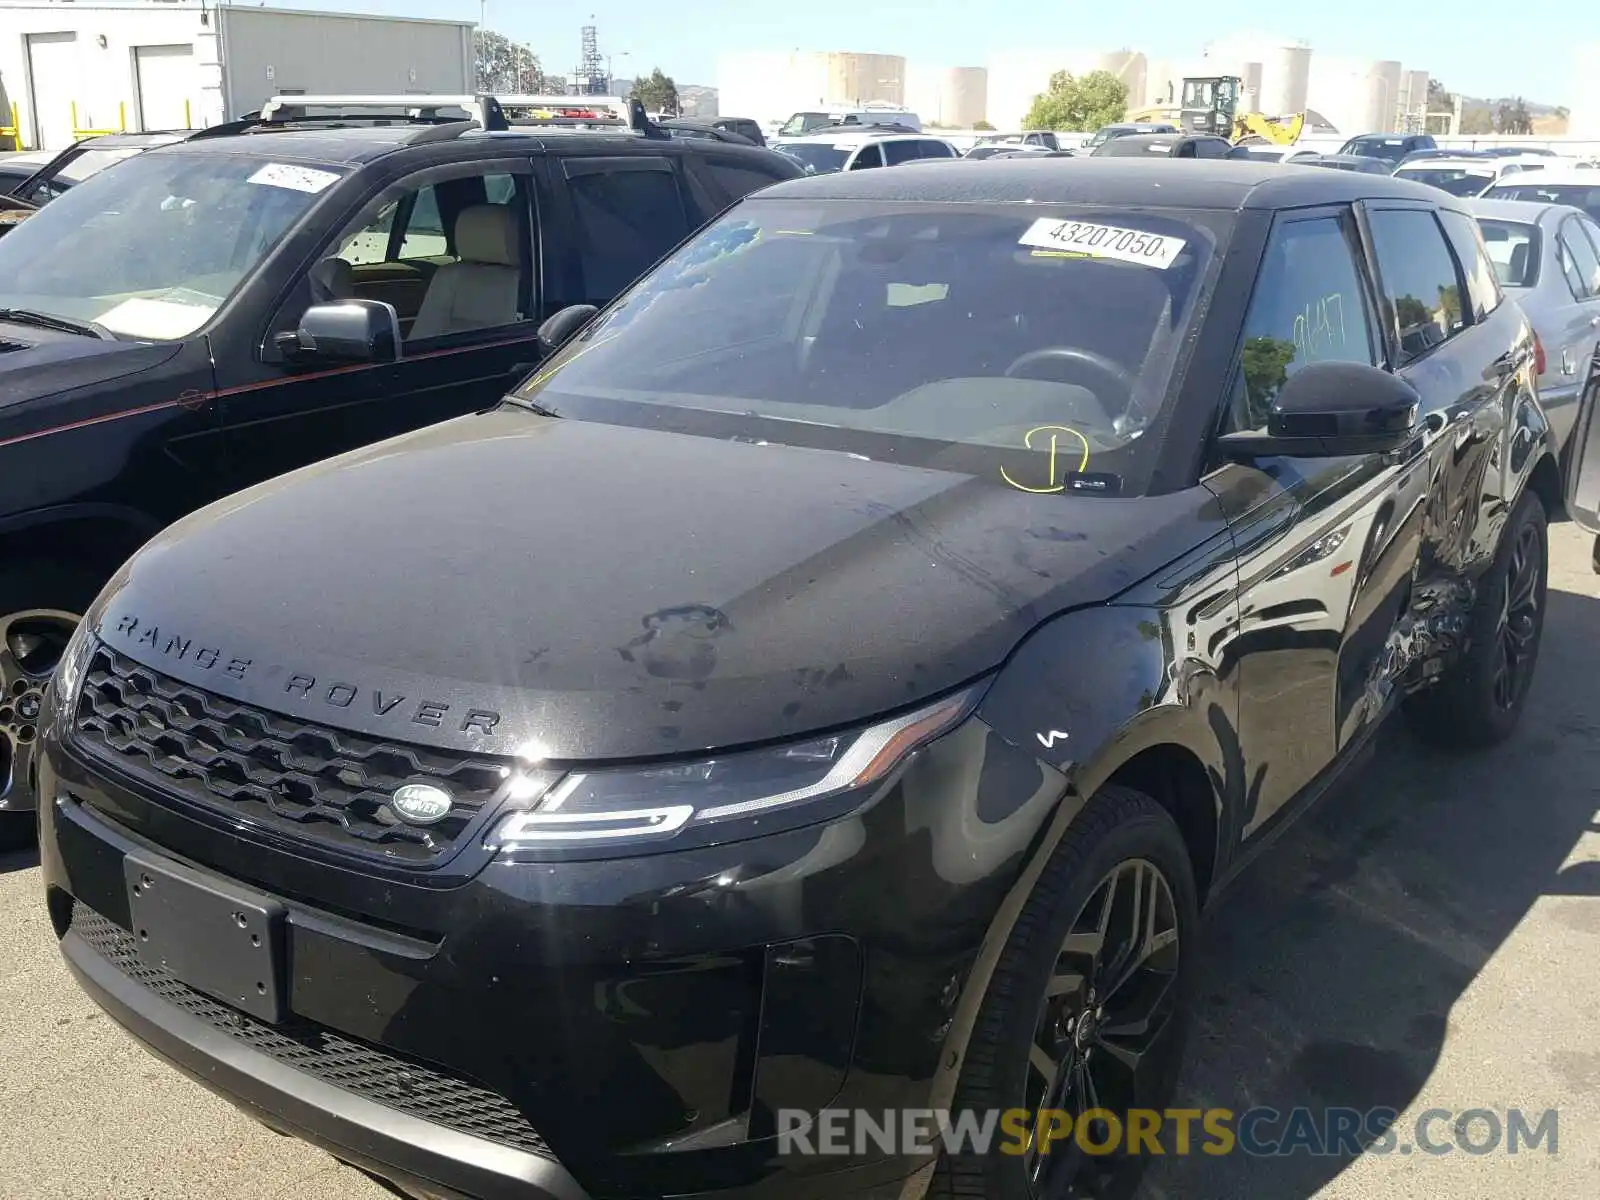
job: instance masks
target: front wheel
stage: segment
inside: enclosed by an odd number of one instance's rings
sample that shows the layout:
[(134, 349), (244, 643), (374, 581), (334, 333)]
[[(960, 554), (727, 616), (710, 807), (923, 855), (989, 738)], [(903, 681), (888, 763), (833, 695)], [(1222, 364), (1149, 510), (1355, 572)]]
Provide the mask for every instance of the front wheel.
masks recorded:
[(970, 1110), (981, 1124), (990, 1111), (1026, 1110), (1023, 1152), (947, 1153), (937, 1168), (930, 1195), (946, 1200), (1066, 1200), (1079, 1197), (1120, 1197), (1130, 1194), (1144, 1162), (1127, 1151), (1130, 1113), (1165, 1109), (1181, 1063), (1198, 912), (1192, 864), (1172, 815), (1147, 795), (1111, 785), (1092, 799), (1054, 853), (1009, 938), (978, 1014), (953, 1104), (952, 1121)]
[(1547, 516), (1540, 498), (1525, 489), (1505, 527), (1494, 562), (1481, 581), (1478, 598), (1469, 618), (1468, 642), (1462, 656), (1433, 688), (1408, 698), (1405, 712), (1413, 729), (1426, 741), (1450, 748), (1482, 747), (1502, 741), (1513, 732), (1524, 709), (1536, 666), (1544, 625), (1548, 571)]
[(0, 849), (16, 849), (33, 841), (37, 819), (33, 769), (45, 699), (45, 689), (80, 618), (98, 588), (91, 574), (52, 563), (29, 563), (0, 570)]

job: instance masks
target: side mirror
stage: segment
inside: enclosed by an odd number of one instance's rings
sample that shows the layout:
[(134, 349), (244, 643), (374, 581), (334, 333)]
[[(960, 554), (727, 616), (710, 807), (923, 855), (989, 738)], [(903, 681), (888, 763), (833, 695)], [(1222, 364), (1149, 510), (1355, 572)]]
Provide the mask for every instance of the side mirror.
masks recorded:
[(1422, 398), (1407, 381), (1383, 369), (1364, 364), (1325, 361), (1304, 366), (1284, 383), (1269, 412), (1266, 432), (1244, 431), (1225, 435), (1218, 440), (1228, 457), (1246, 460), (1262, 457), (1287, 456), (1316, 458), (1388, 453), (1405, 444), (1414, 433)]
[(296, 331), (281, 333), (275, 338), (275, 345), (289, 362), (304, 364), (338, 363), (343, 364), (395, 362), (400, 358), (401, 340), (397, 310), (388, 303), (369, 300), (352, 299), (311, 306), (303, 315)]
[(536, 336), (541, 349), (548, 353), (556, 351), (594, 317), (599, 310), (595, 305), (578, 304), (566, 307), (553, 314), (540, 325)]

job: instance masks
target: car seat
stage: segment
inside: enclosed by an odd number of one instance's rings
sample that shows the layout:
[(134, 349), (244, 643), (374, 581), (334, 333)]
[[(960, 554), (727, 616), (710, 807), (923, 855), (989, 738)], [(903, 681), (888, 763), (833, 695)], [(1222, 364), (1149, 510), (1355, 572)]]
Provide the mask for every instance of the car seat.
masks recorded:
[(455, 244), (458, 261), (443, 265), (433, 274), (407, 340), (432, 338), (465, 331), (508, 325), (520, 320), (520, 238), (515, 216), (508, 207), (497, 205), (477, 205), (462, 209), (455, 223)]

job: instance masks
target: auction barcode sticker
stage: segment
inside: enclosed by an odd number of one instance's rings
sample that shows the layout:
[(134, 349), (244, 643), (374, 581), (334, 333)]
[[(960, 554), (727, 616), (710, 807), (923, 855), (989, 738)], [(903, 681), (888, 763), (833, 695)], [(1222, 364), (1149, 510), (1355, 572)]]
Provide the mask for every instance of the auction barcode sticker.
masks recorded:
[(318, 194), (339, 180), (340, 176), (336, 173), (301, 166), (270, 162), (249, 177), (248, 182), (255, 184), (276, 187), (313, 194)]
[(1137, 230), (1081, 221), (1043, 218), (1034, 222), (1018, 241), (1020, 245), (1052, 250), (1075, 256), (1112, 259), (1164, 269), (1170, 267), (1186, 244), (1184, 239)]

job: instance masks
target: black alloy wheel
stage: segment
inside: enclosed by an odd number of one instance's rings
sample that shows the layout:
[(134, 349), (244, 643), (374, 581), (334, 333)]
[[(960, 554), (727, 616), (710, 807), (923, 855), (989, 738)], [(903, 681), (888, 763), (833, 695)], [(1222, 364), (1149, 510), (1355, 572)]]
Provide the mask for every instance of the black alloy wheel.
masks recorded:
[[(1142, 858), (1120, 862), (1100, 883), (1074, 921), (1063, 943), (1043, 1001), (1029, 1054), (1030, 1073), (1025, 1107), (1031, 1111), (1062, 1110), (1076, 1123), (1082, 1115), (1099, 1109), (1119, 1114), (1138, 1106), (1140, 1076), (1162, 1050), (1166, 1031), (1175, 1014), (1180, 946), (1179, 920), (1171, 886), (1158, 866)], [(1034, 1196), (1042, 1200), (1070, 1198), (1093, 1162), (1081, 1149), (1078, 1133), (1043, 1148), (1036, 1137), (1024, 1155)], [(1108, 1122), (1096, 1119), (1085, 1134), (1096, 1145), (1106, 1145), (1114, 1134)]]
[(80, 618), (75, 614), (53, 609), (31, 609), (0, 616), (0, 808), (31, 793), (33, 761), (45, 704), (45, 689)]
[(1537, 526), (1529, 524), (1517, 529), (1508, 564), (1496, 630), (1492, 684), (1494, 704), (1504, 712), (1515, 708), (1527, 690), (1536, 658), (1537, 640), (1542, 623), (1543, 591), (1540, 586), (1544, 573), (1544, 541)]

